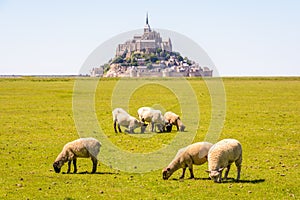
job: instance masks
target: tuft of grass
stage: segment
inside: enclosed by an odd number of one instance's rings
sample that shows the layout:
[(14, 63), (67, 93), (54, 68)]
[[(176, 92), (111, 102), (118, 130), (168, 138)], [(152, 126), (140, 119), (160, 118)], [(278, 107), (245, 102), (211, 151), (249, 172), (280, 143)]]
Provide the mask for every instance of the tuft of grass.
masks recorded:
[[(300, 199), (299, 180), (300, 141), (299, 137), (300, 127), (300, 78), (294, 77), (268, 78), (264, 77), (246, 78), (227, 78), (223, 79), (226, 92), (226, 117), (222, 133), (219, 139), (228, 138), (237, 138), (243, 146), (243, 162), (240, 182), (235, 182), (236, 172), (235, 165), (231, 169), (228, 181), (221, 184), (216, 184), (209, 180), (206, 172), (207, 164), (194, 167), (195, 179), (190, 181), (188, 171), (184, 180), (178, 180), (182, 170), (177, 171), (166, 181), (162, 179), (161, 170), (138, 174), (119, 171), (106, 166), (100, 162), (96, 174), (91, 174), (92, 164), (89, 159), (78, 159), (78, 174), (53, 173), (52, 163), (60, 152), (64, 144), (79, 137), (75, 126), (72, 108), (72, 98), (75, 79), (69, 78), (45, 78), (28, 77), (24, 78), (0, 79), (0, 146), (1, 150), (0, 165), (1, 170), (0, 183), (0, 199), (179, 199), (199, 199), (203, 198), (244, 199)], [(177, 134), (175, 130), (166, 134), (155, 134), (150, 137), (134, 137), (125, 133), (119, 134), (114, 133), (111, 114), (112, 108), (111, 101), (113, 90), (119, 79), (100, 79), (95, 96), (95, 110), (99, 123), (111, 142), (120, 148), (130, 152), (149, 152), (168, 144)], [(161, 85), (149, 84), (136, 89), (130, 96), (129, 103), (129, 113), (134, 116), (138, 107), (155, 105), (159, 107), (181, 113), (181, 108), (176, 95), (169, 89)], [(187, 79), (195, 92), (200, 110), (200, 122), (194, 142), (203, 140), (208, 130), (211, 119), (211, 101), (209, 92), (204, 80), (196, 78)], [(164, 79), (164, 81), (174, 81), (174, 79)], [(66, 165), (61, 171), (66, 172)]]

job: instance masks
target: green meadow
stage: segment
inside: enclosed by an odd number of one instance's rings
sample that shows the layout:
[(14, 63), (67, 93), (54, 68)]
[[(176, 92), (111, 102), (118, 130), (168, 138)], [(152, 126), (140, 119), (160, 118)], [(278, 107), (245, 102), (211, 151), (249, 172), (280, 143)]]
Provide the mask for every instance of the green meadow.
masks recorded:
[[(175, 91), (150, 79), (148, 84), (141, 85), (130, 92), (125, 89), (114, 90), (120, 79), (100, 79), (91, 94), (82, 89), (78, 94), (90, 95), (89, 102), (73, 102), (74, 89), (77, 82), (75, 78), (47, 78), (24, 77), (20, 78), (0, 78), (0, 167), (1, 171), (0, 182), (0, 199), (300, 199), (300, 77), (263, 78), (223, 78), (225, 110), (213, 110), (214, 102), (207, 84), (216, 80), (192, 78), (185, 80), (193, 93), (193, 97), (187, 95), (184, 87)], [(163, 160), (150, 166), (154, 169), (143, 172), (124, 171), (103, 158), (111, 155), (106, 144), (102, 142), (97, 173), (91, 175), (92, 163), (90, 159), (77, 159), (78, 170), (77, 174), (66, 174), (67, 164), (63, 166), (61, 174), (55, 174), (52, 164), (66, 143), (84, 136), (98, 137), (111, 143), (129, 155), (141, 153), (146, 157), (153, 152), (166, 147), (179, 135), (196, 142), (205, 140), (207, 133), (214, 130), (209, 127), (219, 115), (222, 120), (220, 131), (216, 130), (217, 139), (234, 138), (241, 142), (243, 149), (243, 161), (240, 181), (235, 183), (236, 167), (232, 165), (228, 181), (218, 184), (208, 179), (207, 164), (200, 166), (194, 166), (195, 179), (190, 179), (188, 169), (184, 180), (179, 180), (182, 171), (178, 170), (167, 180), (162, 179), (161, 167), (154, 168), (170, 161)], [(144, 134), (138, 134), (140, 129), (136, 129), (136, 134), (114, 133), (112, 118), (113, 101), (119, 101), (115, 105), (124, 104), (131, 115), (137, 116), (136, 110), (142, 106), (152, 106), (164, 111), (171, 110), (182, 115), (182, 120), (186, 127), (186, 131), (178, 134), (174, 126), (171, 133), (154, 134), (148, 131)], [(91, 119), (82, 114), (82, 119), (75, 119), (75, 115), (90, 111), (93, 111)], [(163, 79), (166, 85), (176, 83), (177, 79)], [(82, 78), (80, 82), (89, 85), (92, 79)], [(138, 79), (128, 79), (125, 83), (134, 84)], [(191, 103), (195, 110), (187, 109), (187, 113), (182, 111), (184, 107), (190, 108)], [(142, 170), (143, 163), (139, 163), (138, 170)], [(193, 105), (193, 98), (197, 100), (197, 105)], [(124, 155), (123, 161), (131, 160)], [(83, 109), (72, 110), (78, 106)], [(176, 151), (169, 154), (175, 155)], [(97, 123), (91, 123), (96, 119)]]

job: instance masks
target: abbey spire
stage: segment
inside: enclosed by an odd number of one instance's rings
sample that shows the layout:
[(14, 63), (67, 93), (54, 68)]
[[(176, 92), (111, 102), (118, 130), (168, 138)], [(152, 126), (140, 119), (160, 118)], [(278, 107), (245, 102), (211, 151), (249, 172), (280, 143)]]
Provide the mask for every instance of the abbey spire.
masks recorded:
[(146, 25), (148, 25), (148, 13), (147, 11), (146, 18)]
[(151, 30), (148, 19), (148, 13), (147, 11), (146, 18), (146, 23), (144, 27), (144, 33), (148, 33), (152, 31)]

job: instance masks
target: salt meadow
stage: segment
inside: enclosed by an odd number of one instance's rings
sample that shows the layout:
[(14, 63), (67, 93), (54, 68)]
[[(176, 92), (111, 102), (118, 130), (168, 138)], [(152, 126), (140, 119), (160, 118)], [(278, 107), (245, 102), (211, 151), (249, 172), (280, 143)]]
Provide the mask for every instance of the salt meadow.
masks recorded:
[[(232, 181), (236, 176), (236, 167), (232, 165), (228, 181), (221, 184), (217, 184), (208, 179), (207, 164), (199, 166), (194, 166), (195, 179), (189, 179), (179, 180), (181, 170), (176, 171), (169, 180), (163, 180), (161, 169), (146, 173), (132, 173), (120, 171), (112, 168), (101, 163), (101, 157), (95, 174), (91, 174), (91, 161), (87, 159), (78, 159), (78, 169), (77, 174), (55, 173), (52, 167), (53, 162), (66, 143), (79, 138), (74, 122), (72, 106), (73, 89), (76, 78), (72, 77), (63, 78), (43, 77), (0, 78), (0, 116), (1, 156), (0, 199), (98, 199), (198, 199), (202, 198), (245, 199), (299, 199), (299, 176), (300, 142), (299, 138), (300, 124), (300, 77), (292, 77), (223, 78), (226, 95), (226, 119), (219, 140), (226, 138), (234, 138), (240, 141), (243, 147), (243, 159), (240, 182)], [(108, 139), (120, 148), (133, 153), (139, 152), (146, 153), (158, 149), (167, 144), (177, 135), (175, 128), (171, 133), (157, 134), (149, 138), (133, 137), (128, 134), (114, 134), (111, 112), (111, 95), (116, 84), (119, 79), (100, 79), (95, 96), (95, 105), (97, 118)], [(131, 96), (128, 110), (131, 115), (136, 116), (136, 110), (143, 105), (152, 105), (156, 103), (169, 110), (180, 113), (180, 105), (175, 94), (161, 85), (151, 84), (140, 87)], [(201, 113), (200, 118), (200, 124), (193, 142), (203, 141), (209, 128), (211, 117), (211, 99), (205, 83), (201, 78), (188, 78), (187, 80), (195, 92)], [(61, 171), (67, 172), (66, 164)], [(186, 127), (187, 135), (190, 127)], [(175, 79), (166, 79), (167, 82)]]

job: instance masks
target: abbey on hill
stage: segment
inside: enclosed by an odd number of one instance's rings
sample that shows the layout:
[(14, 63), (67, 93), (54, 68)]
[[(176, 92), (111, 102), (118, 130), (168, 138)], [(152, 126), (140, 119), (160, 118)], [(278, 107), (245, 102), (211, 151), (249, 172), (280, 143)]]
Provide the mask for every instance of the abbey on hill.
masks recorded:
[(162, 39), (159, 33), (155, 31), (151, 30), (148, 20), (148, 14), (146, 18), (146, 23), (144, 27), (144, 34), (142, 35), (137, 35), (131, 40), (126, 41), (124, 44), (119, 44), (116, 50), (116, 56), (121, 56), (126, 53), (126, 57), (130, 57), (131, 53), (136, 52), (151, 54), (149, 53), (155, 53), (157, 49), (162, 49), (160, 50), (165, 51), (172, 52), (172, 46), (170, 38), (166, 41), (162, 41)]
[(213, 72), (207, 67), (200, 67), (198, 63), (190, 60), (186, 57), (182, 57), (179, 52), (172, 52), (172, 43), (169, 37), (167, 41), (163, 41), (159, 33), (151, 29), (148, 19), (148, 13), (146, 19), (146, 23), (144, 27), (144, 33), (141, 35), (136, 35), (131, 39), (122, 44), (119, 44), (116, 49), (116, 53), (115, 57), (105, 64), (91, 70), (91, 76), (94, 77), (166, 77), (182, 77), (180, 76), (191, 77), (197, 76), (204, 77), (211, 77)]

